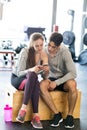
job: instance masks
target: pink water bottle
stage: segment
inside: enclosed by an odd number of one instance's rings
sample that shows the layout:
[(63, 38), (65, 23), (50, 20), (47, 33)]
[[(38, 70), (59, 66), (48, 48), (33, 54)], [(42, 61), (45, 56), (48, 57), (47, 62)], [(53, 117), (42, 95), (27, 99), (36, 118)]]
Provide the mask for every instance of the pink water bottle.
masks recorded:
[(13, 121), (12, 120), (12, 107), (9, 107), (8, 103), (4, 108), (4, 118), (5, 122)]

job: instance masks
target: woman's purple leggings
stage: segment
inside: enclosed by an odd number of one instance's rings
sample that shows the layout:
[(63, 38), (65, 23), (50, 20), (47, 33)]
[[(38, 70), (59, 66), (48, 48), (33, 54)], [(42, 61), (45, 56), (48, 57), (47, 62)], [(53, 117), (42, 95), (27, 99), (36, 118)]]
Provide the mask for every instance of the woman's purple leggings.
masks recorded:
[(34, 113), (38, 113), (38, 104), (39, 100), (40, 88), (40, 84), (39, 83), (37, 74), (34, 72), (28, 72), (27, 77), (27, 79), (24, 90), (24, 94), (23, 105), (24, 103), (26, 106), (31, 98), (33, 110)]

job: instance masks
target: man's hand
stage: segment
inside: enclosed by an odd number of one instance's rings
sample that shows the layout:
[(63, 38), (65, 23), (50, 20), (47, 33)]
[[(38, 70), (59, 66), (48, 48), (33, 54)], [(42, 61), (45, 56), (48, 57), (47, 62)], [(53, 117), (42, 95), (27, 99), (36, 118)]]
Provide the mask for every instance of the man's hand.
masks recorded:
[(46, 63), (46, 65), (43, 65), (43, 69), (46, 76), (48, 76), (49, 72), (49, 67)]
[(55, 81), (51, 81), (48, 89), (50, 90), (54, 90), (55, 89), (57, 85)]

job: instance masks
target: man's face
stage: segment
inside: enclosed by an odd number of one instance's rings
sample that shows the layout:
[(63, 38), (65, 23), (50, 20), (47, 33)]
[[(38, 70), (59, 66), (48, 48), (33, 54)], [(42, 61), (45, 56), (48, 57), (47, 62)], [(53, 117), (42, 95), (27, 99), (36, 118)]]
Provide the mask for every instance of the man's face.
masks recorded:
[(56, 46), (54, 42), (50, 42), (49, 44), (48, 42), (48, 52), (52, 54), (56, 53), (56, 52), (59, 47), (60, 46)]

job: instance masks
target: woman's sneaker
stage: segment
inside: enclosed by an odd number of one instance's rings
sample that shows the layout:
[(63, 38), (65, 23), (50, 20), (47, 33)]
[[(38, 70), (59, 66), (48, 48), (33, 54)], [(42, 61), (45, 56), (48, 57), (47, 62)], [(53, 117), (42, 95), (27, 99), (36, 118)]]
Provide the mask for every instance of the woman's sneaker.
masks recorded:
[(31, 123), (33, 127), (39, 129), (43, 129), (43, 127), (40, 120), (39, 116), (35, 116), (32, 120)]
[(20, 110), (16, 119), (18, 122), (23, 123), (24, 123), (24, 119), (26, 114), (26, 111), (24, 110)]
[(51, 120), (51, 125), (49, 126), (55, 127), (59, 126), (59, 125), (63, 120), (61, 113), (59, 111), (59, 113), (54, 115), (52, 122)]
[(74, 128), (73, 116), (69, 115), (68, 115), (65, 121), (65, 128)]

